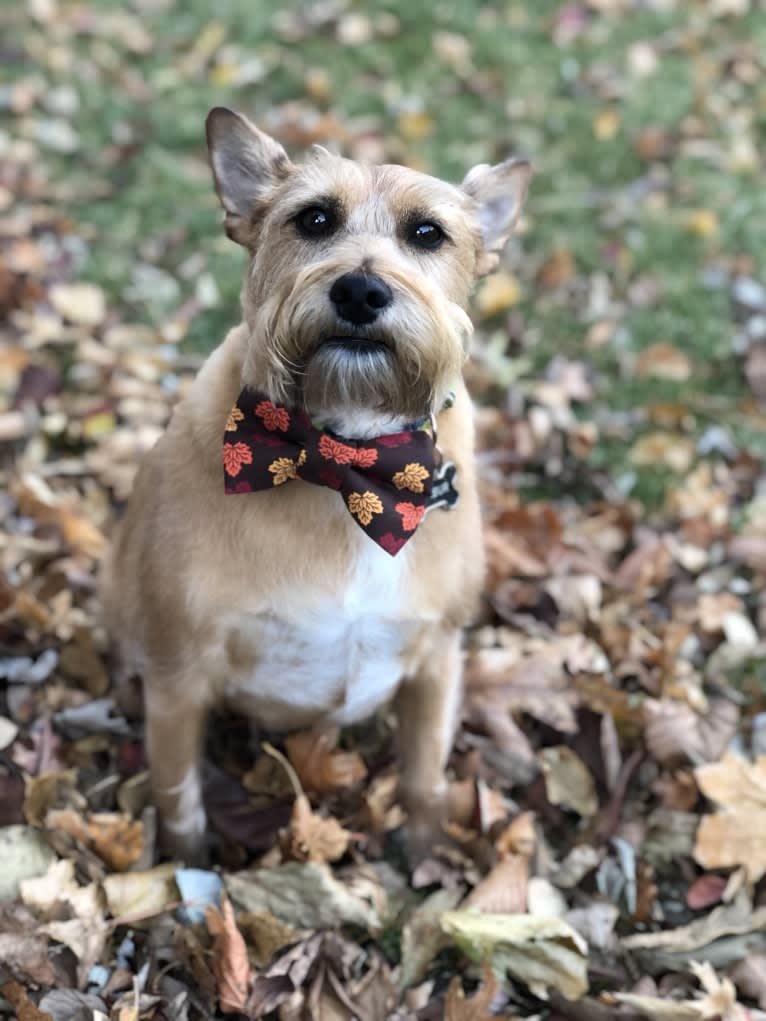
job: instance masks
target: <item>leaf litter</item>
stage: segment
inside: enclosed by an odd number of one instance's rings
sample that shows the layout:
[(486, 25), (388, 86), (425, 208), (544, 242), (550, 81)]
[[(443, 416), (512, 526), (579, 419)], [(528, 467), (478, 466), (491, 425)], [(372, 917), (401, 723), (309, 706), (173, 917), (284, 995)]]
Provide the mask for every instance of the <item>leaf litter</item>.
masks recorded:
[[(496, 1017), (757, 1021), (766, 1017), (766, 784), (764, 780), (766, 513), (763, 445), (765, 269), (748, 253), (747, 227), (731, 228), (729, 202), (675, 176), (682, 163), (747, 178), (758, 164), (749, 109), (759, 69), (753, 34), (764, 16), (753, 3), (715, 3), (689, 18), (674, 0), (647, 4), (646, 32), (622, 53), (615, 33), (637, 14), (622, 2), (571, 3), (535, 13), (530, 5), (482, 9), (470, 31), (445, 19), (432, 34), (433, 57), (447, 73), (445, 103), (472, 98), (519, 126), (512, 143), (543, 157), (541, 100), (522, 74), (509, 92), (492, 47), (504, 32), (545, 41), (558, 69), (551, 118), (572, 113), (572, 139), (586, 137), (595, 154), (592, 195), (574, 196), (598, 224), (600, 252), (586, 250), (567, 221), (573, 196), (558, 189), (533, 197), (515, 249), (477, 291), (478, 334), (467, 376), (477, 400), (480, 481), (489, 567), (484, 612), (467, 637), (465, 706), (449, 765), (451, 841), (410, 874), (401, 852), (393, 734), (386, 718), (347, 734), (294, 733), (274, 759), (254, 746), (247, 724), (229, 716), (211, 726), (206, 787), (215, 839), (213, 869), (159, 861), (139, 715), (123, 697), (99, 620), (94, 576), (142, 454), (154, 443), (199, 363), (193, 331), (229, 324), (238, 268), (212, 273), (220, 252), (199, 243), (189, 222), (142, 232), (121, 217), (120, 196), (143, 157), (144, 103), (189, 92), (199, 122), (212, 88), (246, 108), (248, 88), (269, 89), (278, 68), (292, 68), (294, 47), (334, 38), (341, 55), (398, 45), (410, 30), (408, 11), (361, 13), (343, 1), (268, 14), (263, 44), (242, 43), (223, 17), (193, 18), (168, 51), (160, 29), (163, 5), (141, 1), (122, 11), (38, 1), (0, 15), (7, 50), (0, 90), (0, 368), (2, 473), (0, 556), (0, 1014), (22, 1020), (194, 1021), (238, 1012), (248, 1017), (483, 1020)], [(353, 156), (429, 165), (445, 142), (428, 96), (383, 89), (384, 115), (349, 115), (334, 75), (315, 55), (295, 91), (266, 112), (265, 125), (293, 149), (328, 140)], [(721, 336), (714, 338), (689, 306), (679, 328), (678, 285), (637, 256), (646, 240), (670, 236), (685, 252), (697, 301), (714, 300)], [(82, 115), (84, 90), (107, 75), (118, 81), (126, 112), (99, 142)], [(639, 107), (639, 97), (695, 58), (694, 116)], [(204, 205), (208, 178), (198, 151), (172, 164)], [(605, 178), (620, 152), (630, 170)], [(552, 148), (568, 171), (579, 154)], [(99, 218), (99, 203), (116, 219), (113, 232)], [(462, 169), (474, 142), (456, 147)], [(129, 216), (159, 219), (138, 203)], [(498, 156), (479, 144), (475, 161)], [(355, 82), (368, 89), (372, 65)]]

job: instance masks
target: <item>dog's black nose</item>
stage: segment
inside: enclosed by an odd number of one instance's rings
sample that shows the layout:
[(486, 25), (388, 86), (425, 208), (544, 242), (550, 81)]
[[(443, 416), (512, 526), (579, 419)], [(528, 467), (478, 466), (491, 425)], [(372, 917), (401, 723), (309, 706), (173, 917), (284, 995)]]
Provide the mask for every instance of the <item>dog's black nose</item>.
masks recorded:
[(357, 272), (351, 272), (343, 275), (333, 283), (329, 297), (336, 307), (339, 317), (356, 325), (371, 324), (377, 317), (380, 311), (392, 302), (393, 296), (390, 288), (380, 277)]

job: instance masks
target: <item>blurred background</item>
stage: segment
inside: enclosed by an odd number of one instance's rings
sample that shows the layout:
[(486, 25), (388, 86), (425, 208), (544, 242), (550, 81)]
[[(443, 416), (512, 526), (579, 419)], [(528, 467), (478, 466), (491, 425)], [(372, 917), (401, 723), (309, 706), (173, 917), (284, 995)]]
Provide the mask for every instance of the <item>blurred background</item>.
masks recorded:
[[(161, 423), (180, 368), (213, 347), (238, 317), (238, 289), (244, 254), (224, 237), (206, 162), (202, 126), (207, 109), (219, 103), (243, 110), (296, 154), (315, 141), (362, 160), (402, 162), (458, 182), (472, 164), (524, 153), (537, 169), (523, 226), (500, 271), (479, 288), (474, 306), (479, 328), (471, 377), (475, 396), (508, 411), (516, 422), (504, 438), (505, 459), (530, 469), (516, 480), (532, 494), (620, 492), (655, 508), (700, 459), (763, 454), (766, 365), (763, 146), (766, 129), (766, 11), (756, 0), (597, 0), (487, 3), (395, 0), (368, 6), (345, 0), (280, 3), (135, 0), (130, 3), (29, 0), (0, 7), (0, 311), (11, 325), (4, 337), (24, 350), (2, 356), (2, 395), (16, 405), (77, 387), (79, 404), (61, 408), (67, 419), (47, 423), (47, 436), (102, 437), (135, 415), (126, 395), (139, 402), (137, 428)], [(134, 377), (134, 392), (110, 394), (103, 380), (115, 368)], [(154, 382), (164, 389), (156, 409), (144, 408)]]

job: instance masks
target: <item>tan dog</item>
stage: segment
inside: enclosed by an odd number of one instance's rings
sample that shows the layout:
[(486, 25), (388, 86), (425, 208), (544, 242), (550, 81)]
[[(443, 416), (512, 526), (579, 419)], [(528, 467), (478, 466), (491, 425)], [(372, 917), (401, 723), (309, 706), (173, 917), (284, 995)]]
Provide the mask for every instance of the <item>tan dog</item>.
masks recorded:
[[(474, 278), (494, 267), (522, 207), (531, 168), (521, 160), (473, 168), (459, 188), (401, 166), (362, 166), (317, 148), (303, 165), (293, 165), (280, 145), (240, 115), (221, 108), (211, 111), (207, 124), (212, 167), (229, 235), (250, 253), (241, 296), (245, 317), (208, 359), (163, 436), (143, 463), (103, 581), (107, 621), (127, 668), (143, 676), (151, 780), (167, 849), (188, 859), (200, 857), (207, 832), (198, 770), (205, 719), (211, 703), (229, 698), (269, 729), (351, 724), (395, 699), (401, 760), (402, 797), (409, 816), (408, 835), (415, 856), (427, 851), (442, 822), (446, 787), (444, 772), (460, 703), (461, 630), (476, 610), (483, 574), (480, 518), (474, 473), (472, 409), (460, 375), (472, 327), (464, 310)], [(232, 409), (244, 386), (267, 397), (264, 405), (304, 411), (332, 435), (357, 443), (408, 431), (409, 424), (435, 415), (438, 457), (455, 464), (459, 500), (452, 509), (432, 508), (396, 555), (391, 555), (359, 527), (364, 511), (329, 487), (295, 479), (306, 456), (281, 461), (290, 469), (269, 492), (224, 493), (223, 431), (239, 424)]]

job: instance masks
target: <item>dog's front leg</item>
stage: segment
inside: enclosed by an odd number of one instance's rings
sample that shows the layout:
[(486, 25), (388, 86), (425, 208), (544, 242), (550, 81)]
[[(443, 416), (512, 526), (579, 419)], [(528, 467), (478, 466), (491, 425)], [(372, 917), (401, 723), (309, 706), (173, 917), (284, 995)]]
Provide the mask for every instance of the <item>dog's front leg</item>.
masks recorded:
[(159, 815), (160, 843), (167, 853), (190, 864), (203, 864), (206, 857), (206, 817), (203, 803), (200, 770), (200, 759), (207, 706), (176, 685), (165, 685), (155, 676), (146, 686), (146, 744), (149, 761), (153, 799)]
[(406, 830), (408, 853), (413, 864), (426, 857), (440, 838), (444, 840), (443, 825), (446, 821), (447, 785), (444, 771), (453, 740), (460, 706), (462, 667), (460, 630), (439, 630), (434, 635), (416, 673), (403, 681), (396, 700), (401, 771), (400, 792), (408, 818)]

